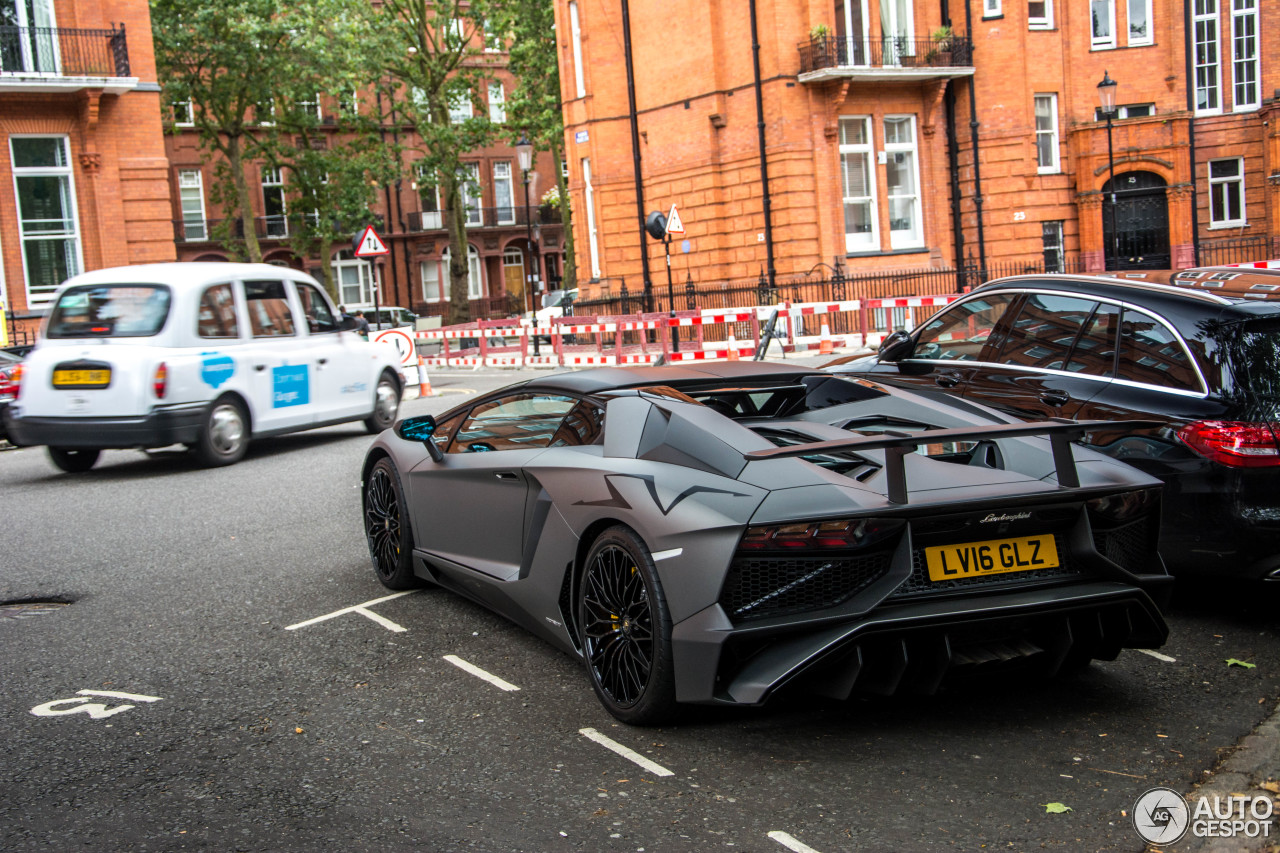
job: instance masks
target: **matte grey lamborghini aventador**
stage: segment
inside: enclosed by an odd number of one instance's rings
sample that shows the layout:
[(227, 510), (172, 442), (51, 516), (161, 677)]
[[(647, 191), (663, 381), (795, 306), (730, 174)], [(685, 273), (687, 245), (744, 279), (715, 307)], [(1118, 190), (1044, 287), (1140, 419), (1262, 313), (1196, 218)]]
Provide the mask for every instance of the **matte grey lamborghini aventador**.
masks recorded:
[(1070, 422), (1016, 423), (991, 410), (938, 394), (904, 391), (802, 368), (732, 361), (691, 367), (606, 368), (541, 377), (474, 399), (439, 417), (406, 418), (373, 443), (362, 470), (364, 523), (376, 575), (391, 590), (433, 583), (480, 602), (581, 659), (603, 705), (621, 721), (646, 725), (671, 719), (679, 703), (761, 704), (780, 689), (805, 689), (841, 699), (855, 693), (934, 692), (945, 680), (983, 671), (1023, 669), (1049, 674), (1116, 656), (1122, 648), (1162, 646), (1168, 631), (1156, 602), (1167, 598), (1170, 581), (1158, 553), (1159, 481), (1107, 457), (1071, 444), (1086, 425)]

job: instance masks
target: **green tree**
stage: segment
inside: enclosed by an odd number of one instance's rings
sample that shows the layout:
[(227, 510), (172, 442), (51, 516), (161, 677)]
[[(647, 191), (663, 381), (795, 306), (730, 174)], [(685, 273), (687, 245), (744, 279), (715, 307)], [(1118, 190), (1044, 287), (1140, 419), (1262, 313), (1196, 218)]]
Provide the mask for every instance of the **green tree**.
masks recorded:
[(564, 235), (565, 261), (563, 274), (565, 290), (576, 287), (576, 270), (570, 202), (566, 179), (560, 166), (564, 158), (564, 132), (553, 0), (490, 0), (487, 10), (491, 27), (506, 38), (509, 57), (509, 69), (517, 78), (517, 86), (507, 101), (507, 120), (515, 138), (525, 136), (537, 150), (551, 153)]
[[(477, 108), (476, 93), (488, 76), (482, 47), (484, 16), (477, 6), (457, 0), (385, 0), (377, 10), (376, 30), (382, 37), (375, 54), (380, 57), (384, 73), (400, 88), (395, 104), (422, 139), (417, 167), (423, 175), (433, 175), (442, 195), (444, 217), (449, 237), (449, 324), (465, 322), (469, 319), (467, 213), (463, 191), (468, 180), (463, 170), (463, 155), (489, 143), (494, 132), (485, 112)], [(471, 117), (460, 116), (469, 104)]]
[(228, 214), (219, 234), (230, 251), (242, 250), (250, 261), (261, 261), (262, 255), (255, 228), (247, 168), (252, 161), (279, 167), (291, 163), (291, 155), (302, 150), (288, 132), (297, 128), (291, 111), (327, 92), (349, 92), (369, 82), (369, 68), (363, 47), (370, 37), (368, 0), (309, 0), (305, 4), (281, 0), (151, 0), (151, 12), (158, 71), (168, 104), (191, 104), (190, 117), (205, 152), (218, 155), (210, 195)]

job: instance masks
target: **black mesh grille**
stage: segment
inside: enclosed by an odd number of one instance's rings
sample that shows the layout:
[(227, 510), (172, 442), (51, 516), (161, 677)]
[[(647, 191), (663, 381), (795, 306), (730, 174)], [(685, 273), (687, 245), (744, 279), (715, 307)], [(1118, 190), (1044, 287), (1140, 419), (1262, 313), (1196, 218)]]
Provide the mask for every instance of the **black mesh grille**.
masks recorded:
[(923, 547), (913, 550), (913, 570), (906, 582), (896, 589), (891, 598), (934, 594), (976, 587), (984, 588), (1017, 586), (1038, 583), (1045, 581), (1080, 576), (1080, 571), (1074, 565), (1061, 534), (1055, 533), (1054, 540), (1060, 563), (1058, 567), (1027, 572), (1016, 572), (940, 581), (930, 581)]
[(880, 551), (864, 555), (851, 556), (839, 554), (797, 557), (739, 557), (732, 562), (720, 602), (732, 619), (738, 621), (823, 609), (841, 604), (885, 574), (889, 568), (891, 551)]
[(1100, 554), (1125, 569), (1134, 572), (1143, 572), (1150, 563), (1152, 551), (1151, 532), (1151, 517), (1147, 516), (1129, 524), (1103, 531), (1095, 531), (1093, 535), (1095, 547)]

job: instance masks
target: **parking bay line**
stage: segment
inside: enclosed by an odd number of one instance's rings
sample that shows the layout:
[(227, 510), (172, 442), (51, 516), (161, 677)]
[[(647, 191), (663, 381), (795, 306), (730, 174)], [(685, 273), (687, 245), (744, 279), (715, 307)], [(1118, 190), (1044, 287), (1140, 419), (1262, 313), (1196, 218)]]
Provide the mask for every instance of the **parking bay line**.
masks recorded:
[(657, 776), (670, 776), (674, 775), (673, 771), (661, 766), (617, 742), (601, 734), (593, 728), (584, 728), (579, 731), (584, 736), (623, 757), (637, 764)]
[(412, 594), (421, 590), (408, 590), (345, 608), (286, 627), (290, 631), (305, 627), (343, 615), (354, 612), (366, 617), (394, 632), (406, 632), (407, 629), (380, 615), (366, 609), (371, 606)]
[(1172, 663), (1176, 662), (1176, 658), (1149, 649), (1137, 648), (1133, 651), (1136, 651), (1148, 655), (1158, 660), (1165, 662)]
[(815, 849), (808, 846), (799, 841), (787, 833), (782, 831), (772, 831), (768, 833), (768, 837), (795, 853), (819, 853)]
[(443, 659), (474, 676), (508, 692), (519, 691), (519, 687), (491, 674), (480, 668), (454, 655), (445, 655)]

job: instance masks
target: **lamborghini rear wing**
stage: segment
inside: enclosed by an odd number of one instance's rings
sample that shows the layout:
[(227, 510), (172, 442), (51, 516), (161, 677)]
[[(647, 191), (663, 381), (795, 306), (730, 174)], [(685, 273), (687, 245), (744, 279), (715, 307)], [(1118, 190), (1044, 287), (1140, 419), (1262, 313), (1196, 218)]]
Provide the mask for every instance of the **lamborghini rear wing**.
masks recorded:
[(883, 435), (830, 440), (748, 452), (743, 455), (749, 462), (826, 453), (883, 449), (885, 454), (888, 500), (896, 504), (906, 504), (908, 495), (904, 457), (923, 445), (962, 441), (976, 441), (1041, 435), (1049, 437), (1058, 483), (1062, 488), (1078, 488), (1080, 484), (1070, 443), (1079, 440), (1089, 429), (1102, 427), (1132, 430), (1159, 427), (1163, 422), (1147, 420), (1108, 421), (1100, 420), (1074, 421), (1062, 419), (1054, 419), (1045, 421), (933, 430), (910, 434), (886, 431)]

